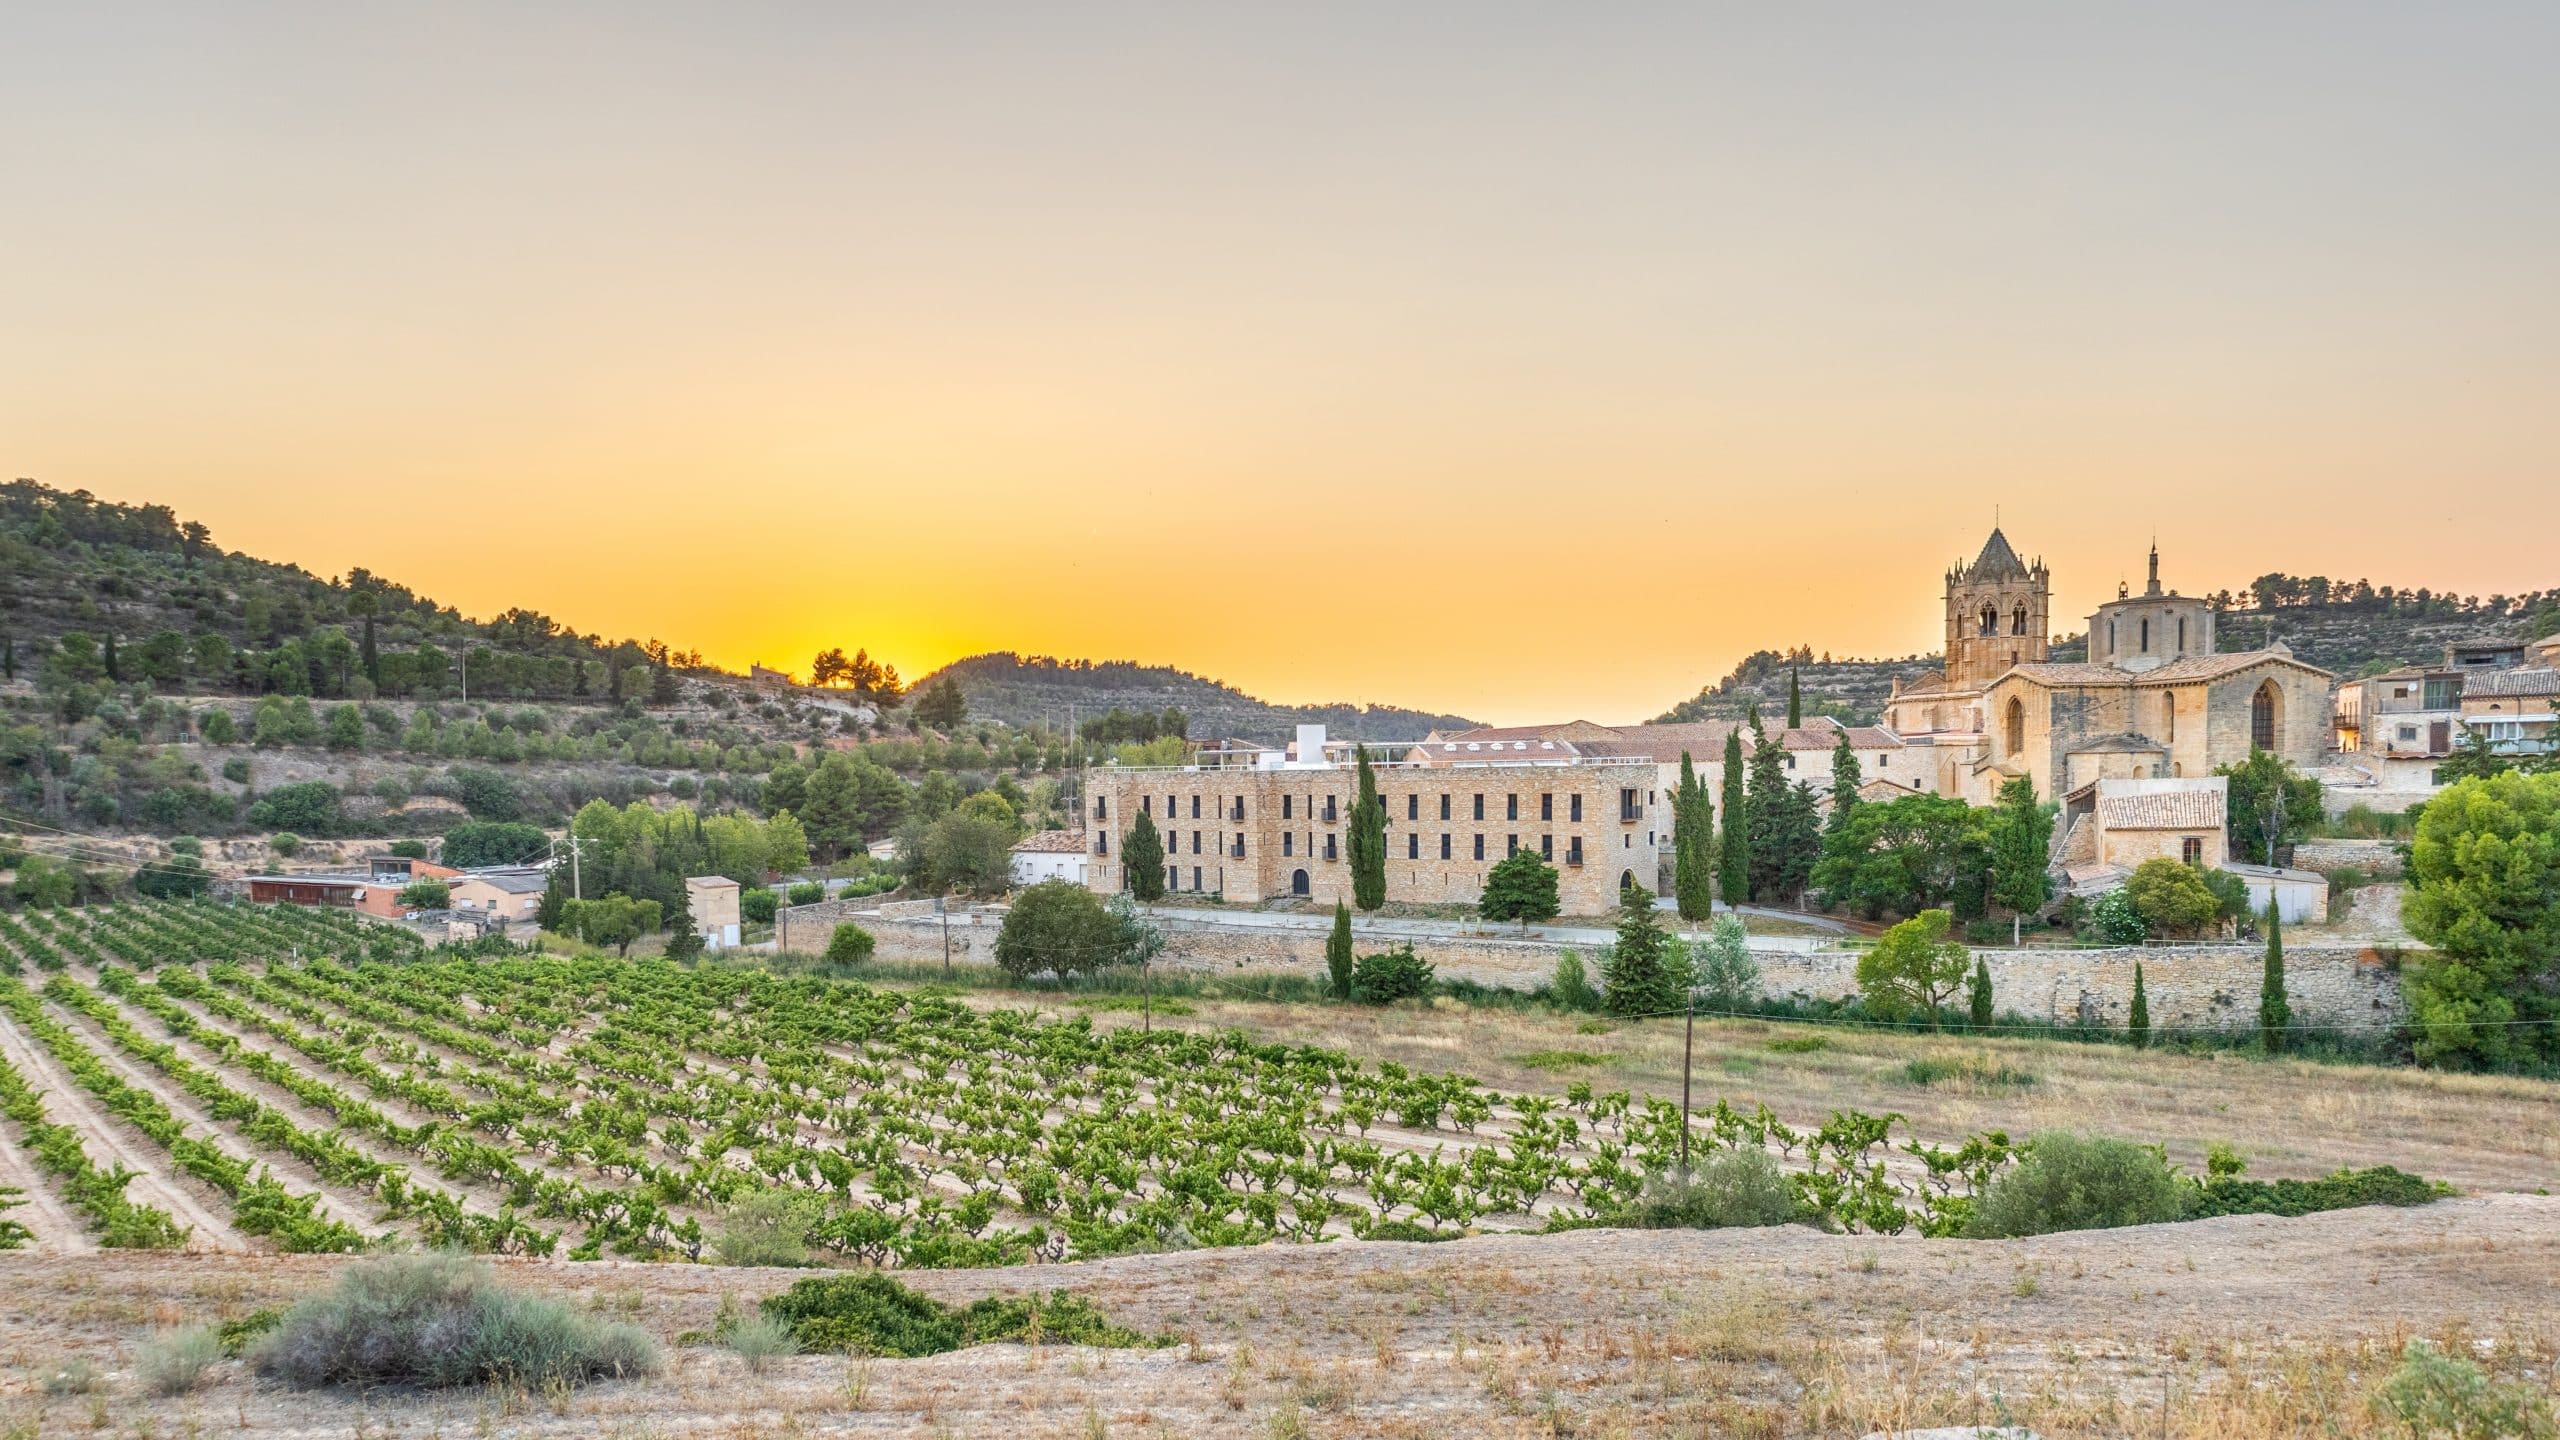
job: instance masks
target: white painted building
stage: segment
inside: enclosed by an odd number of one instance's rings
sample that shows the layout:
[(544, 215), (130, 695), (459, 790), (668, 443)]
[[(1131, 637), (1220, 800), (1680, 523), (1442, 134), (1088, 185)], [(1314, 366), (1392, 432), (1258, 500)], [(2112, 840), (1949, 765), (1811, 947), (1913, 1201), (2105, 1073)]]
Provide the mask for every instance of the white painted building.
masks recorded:
[(1050, 830), (1029, 835), (1013, 846), (1010, 853), (1010, 876), (1013, 886), (1022, 887), (1053, 879), (1064, 879), (1081, 886), (1086, 883), (1087, 859), (1086, 837), (1082, 832), (1071, 830)]

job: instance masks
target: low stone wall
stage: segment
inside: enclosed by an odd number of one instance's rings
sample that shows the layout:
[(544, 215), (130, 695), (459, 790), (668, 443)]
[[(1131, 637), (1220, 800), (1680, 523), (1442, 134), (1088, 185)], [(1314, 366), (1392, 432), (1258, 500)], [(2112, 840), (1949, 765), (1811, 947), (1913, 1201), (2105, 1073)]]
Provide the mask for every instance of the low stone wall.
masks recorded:
[(2292, 863), (2295, 868), (2322, 872), (2339, 868), (2355, 868), (2369, 873), (2396, 872), (2400, 863), (2397, 842), (2381, 839), (2322, 839), (2297, 842), (2293, 848)]
[[(2061, 1023), (2123, 1024), (2130, 1006), (2134, 964), (2141, 962), (2152, 1024), (2159, 1029), (2236, 1030), (2255, 1026), (2263, 948), (2236, 944), (2105, 949), (1980, 949), (2001, 1011)], [(2402, 1014), (2396, 955), (2358, 946), (2309, 943), (2287, 946), (2287, 988), (2298, 1022), (2363, 1027), (2395, 1023)], [(1251, 929), (1161, 918), (1168, 940), (1160, 962), (1203, 972), (1272, 972), (1323, 976), (1325, 931)], [(818, 953), (838, 922), (853, 921), (875, 934), (878, 959), (930, 963), (945, 958), (946, 929), (942, 917), (884, 915), (860, 901), (840, 901), (779, 911), (777, 924), (780, 949)], [(1442, 977), (1525, 990), (1551, 981), (1560, 952), (1575, 947), (1544, 941), (1451, 936), (1414, 942)], [(1804, 999), (1843, 999), (1855, 994), (1857, 952), (1837, 949), (1754, 949), (1766, 995)], [(948, 916), (949, 957), (957, 963), (990, 963), (1001, 911), (955, 911)], [(1363, 935), (1355, 925), (1355, 947), (1364, 954), (1401, 942), (1404, 936)], [(1585, 953), (1596, 982), (1597, 958)]]

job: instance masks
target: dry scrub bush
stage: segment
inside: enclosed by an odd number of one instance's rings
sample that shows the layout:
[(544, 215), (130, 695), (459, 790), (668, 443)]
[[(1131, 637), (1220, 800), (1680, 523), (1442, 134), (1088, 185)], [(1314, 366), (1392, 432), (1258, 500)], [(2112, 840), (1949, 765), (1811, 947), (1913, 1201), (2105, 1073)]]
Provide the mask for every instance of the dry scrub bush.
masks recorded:
[(331, 1291), (297, 1303), (255, 1351), (260, 1373), (302, 1388), (336, 1384), (438, 1387), (494, 1382), (536, 1386), (572, 1385), (603, 1377), (654, 1374), (660, 1363), (655, 1341), (635, 1326), (597, 1319), (555, 1300), (505, 1291), (485, 1264), (450, 1254), (384, 1256), (347, 1268)]
[(212, 1324), (196, 1323), (163, 1330), (144, 1344), (137, 1353), (136, 1374), (145, 1389), (154, 1396), (167, 1397), (187, 1393), (201, 1384), (206, 1373), (226, 1356), (220, 1331)]
[(2177, 1177), (2155, 1149), (2120, 1140), (2055, 1131), (2036, 1135), (2021, 1162), (1993, 1181), (1966, 1233), (1976, 1238), (2011, 1238), (2063, 1231), (2159, 1223), (2181, 1218), (2186, 1200)]

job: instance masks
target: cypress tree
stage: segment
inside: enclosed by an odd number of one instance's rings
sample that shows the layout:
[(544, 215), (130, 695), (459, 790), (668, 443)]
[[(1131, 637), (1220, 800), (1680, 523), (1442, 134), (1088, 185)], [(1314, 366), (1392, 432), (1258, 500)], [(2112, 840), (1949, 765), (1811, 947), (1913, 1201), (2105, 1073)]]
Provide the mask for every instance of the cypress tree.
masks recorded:
[(1826, 836), (1844, 828), (1851, 814), (1862, 801), (1860, 790), (1863, 780), (1862, 769), (1847, 729), (1843, 727), (1839, 732), (1832, 756), (1831, 809), (1825, 825)]
[(1351, 813), (1347, 844), (1353, 891), (1353, 903), (1363, 911), (1374, 911), (1385, 903), (1386, 815), (1366, 746), (1357, 751), (1357, 793)]
[(1691, 755), (1682, 751), (1680, 777), (1673, 804), (1675, 879), (1674, 890), (1677, 912), (1683, 919), (1694, 921), (1708, 918), (1712, 912), (1713, 867), (1713, 807), (1702, 781), (1696, 775)]
[(2284, 1049), (2292, 1020), (2286, 990), (2283, 952), (2276, 898), (2271, 889), (2267, 911), (2267, 941), (2260, 1007), (2260, 1030), (2263, 1047), (2271, 1054)]
[(1351, 1000), (1354, 968), (1353, 943), (1349, 910), (1338, 901), (1331, 932), (1327, 941), (1326, 956), (1331, 989), (1337, 999)]
[(1745, 832), (1748, 837), (1747, 887), (1753, 900), (1780, 899), (1786, 892), (1795, 817), (1790, 812), (1789, 786), (1784, 769), (1786, 753), (1782, 740), (1774, 741), (1755, 725), (1746, 796)]
[(2128, 1019), (2128, 1033), (2131, 1044), (2138, 1049), (2149, 1047), (2151, 1029), (2144, 973), (2141, 963), (2137, 961), (2135, 966), (2134, 985)]
[(1988, 1031), (1994, 1023), (1994, 995), (1987, 967), (1981, 956), (1977, 953), (1973, 973), (1969, 982), (1968, 1021), (1975, 1031)]
[(105, 638), (103, 661), (106, 678), (112, 682), (121, 682), (121, 678), (115, 633), (110, 629)]
[(555, 866), (548, 876), (545, 891), (536, 911), (537, 926), (543, 930), (558, 932), (569, 896), (559, 868)]
[(699, 955), (704, 948), (704, 942), (696, 927), (690, 908), (688, 889), (678, 880), (667, 919), (669, 935), (664, 954), (668, 959), (680, 961), (689, 960)]
[(1747, 900), (1750, 850), (1746, 825), (1745, 774), (1739, 729), (1727, 732), (1721, 780), (1722, 826), (1717, 859), (1719, 894), (1728, 906), (1737, 906)]
[(1789, 729), (1800, 728), (1802, 724), (1802, 710), (1799, 677), (1798, 672), (1791, 668), (1789, 677), (1787, 713), (1787, 725)]
[(1123, 864), (1128, 891), (1144, 903), (1155, 903), (1163, 898), (1165, 891), (1165, 854), (1162, 840), (1150, 814), (1141, 809), (1123, 840)]

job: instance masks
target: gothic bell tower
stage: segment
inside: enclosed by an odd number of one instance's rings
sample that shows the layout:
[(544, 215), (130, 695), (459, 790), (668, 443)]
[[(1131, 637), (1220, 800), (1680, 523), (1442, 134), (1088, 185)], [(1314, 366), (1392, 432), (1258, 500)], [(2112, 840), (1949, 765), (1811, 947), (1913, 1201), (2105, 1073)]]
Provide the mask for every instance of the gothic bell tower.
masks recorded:
[(1945, 599), (1946, 634), (1946, 685), (1952, 689), (1979, 689), (2017, 663), (2041, 662), (2048, 657), (2050, 587), (2048, 570), (2040, 558), (2031, 564), (2023, 562), (1997, 526), (1971, 565), (1951, 566), (1946, 576)]

